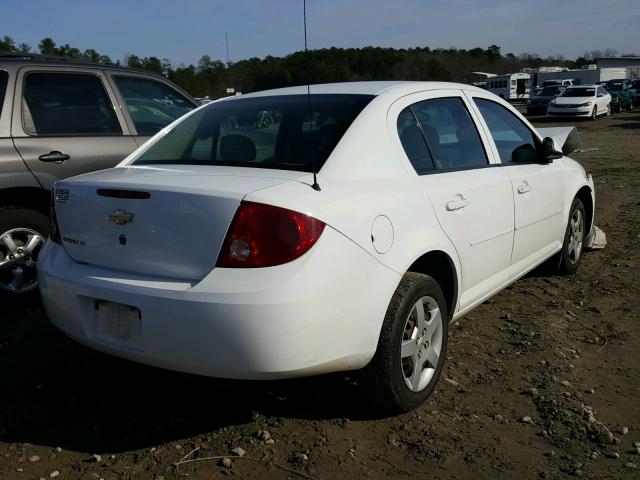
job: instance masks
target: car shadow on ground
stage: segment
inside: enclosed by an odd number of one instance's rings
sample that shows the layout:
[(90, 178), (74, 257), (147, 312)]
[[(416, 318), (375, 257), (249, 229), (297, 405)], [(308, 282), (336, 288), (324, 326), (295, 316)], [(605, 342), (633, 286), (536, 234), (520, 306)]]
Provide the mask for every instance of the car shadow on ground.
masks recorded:
[(119, 359), (86, 348), (67, 338), (49, 323), (41, 306), (3, 305), (0, 326), (0, 376), (3, 392), (0, 396), (0, 441), (21, 442), (88, 452), (118, 452), (150, 447), (164, 443), (207, 433), (222, 427), (252, 422), (257, 415), (306, 419), (366, 419), (383, 418), (380, 413), (368, 407), (361, 389), (344, 374), (338, 374), (283, 381), (237, 381), (216, 379), (172, 372)]

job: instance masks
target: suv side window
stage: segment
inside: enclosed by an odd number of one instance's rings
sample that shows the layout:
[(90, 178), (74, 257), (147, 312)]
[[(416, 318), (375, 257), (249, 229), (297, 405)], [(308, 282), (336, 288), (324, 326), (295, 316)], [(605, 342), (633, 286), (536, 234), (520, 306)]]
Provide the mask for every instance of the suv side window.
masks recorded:
[(135, 125), (138, 135), (150, 135), (154, 134), (173, 121), (195, 108), (194, 104), (172, 88), (158, 81), (136, 77), (131, 77), (118, 75), (113, 77), (116, 84), (126, 102), (128, 111)]
[(0, 117), (2, 114), (2, 110), (8, 79), (8, 73), (5, 71), (1, 71), (0, 69)]
[(22, 106), (22, 114), (23, 126), (26, 132), (33, 135), (108, 135), (121, 134), (122, 132), (110, 100), (99, 77), (94, 74), (34, 72), (27, 74), (25, 79)]
[(481, 113), (489, 129), (499, 153), (502, 164), (508, 164), (528, 162), (533, 162), (537, 161), (537, 139), (528, 127), (523, 124), (513, 113), (497, 103), (489, 100), (474, 97), (474, 101)]

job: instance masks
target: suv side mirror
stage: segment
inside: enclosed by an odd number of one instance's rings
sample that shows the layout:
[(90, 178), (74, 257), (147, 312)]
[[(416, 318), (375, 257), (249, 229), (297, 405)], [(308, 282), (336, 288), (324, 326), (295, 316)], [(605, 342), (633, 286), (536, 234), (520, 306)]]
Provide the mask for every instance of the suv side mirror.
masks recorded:
[(555, 145), (553, 139), (549, 137), (544, 137), (542, 144), (542, 149), (541, 153), (540, 158), (541, 163), (551, 163), (554, 159), (558, 159), (563, 157), (563, 153), (556, 150)]

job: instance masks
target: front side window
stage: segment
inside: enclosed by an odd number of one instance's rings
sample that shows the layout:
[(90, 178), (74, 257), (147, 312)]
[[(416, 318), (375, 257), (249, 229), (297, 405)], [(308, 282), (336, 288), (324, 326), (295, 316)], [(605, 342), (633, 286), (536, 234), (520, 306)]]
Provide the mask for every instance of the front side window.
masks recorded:
[(24, 84), (22, 111), (23, 126), (26, 132), (33, 135), (108, 135), (121, 134), (122, 132), (110, 100), (99, 77), (91, 74), (34, 72), (27, 74)]
[(137, 159), (133, 164), (196, 164), (281, 169), (311, 172), (314, 167), (319, 170), (351, 124), (373, 97), (368, 95), (329, 94), (325, 95), (315, 94), (310, 99), (305, 95), (292, 95), (240, 98), (212, 103), (184, 120), (154, 144)]
[(2, 109), (8, 80), (8, 75), (6, 71), (0, 71), (0, 117), (2, 113)]
[(138, 135), (153, 135), (170, 123), (196, 107), (192, 102), (172, 88), (158, 81), (136, 77), (121, 76), (114, 76), (115, 82), (127, 106), (128, 111), (135, 125)]
[(492, 101), (479, 98), (475, 98), (474, 101), (481, 113), (489, 129), (500, 156), (501, 164), (507, 164), (537, 161), (537, 141), (532, 131), (528, 128), (511, 112), (504, 107)]

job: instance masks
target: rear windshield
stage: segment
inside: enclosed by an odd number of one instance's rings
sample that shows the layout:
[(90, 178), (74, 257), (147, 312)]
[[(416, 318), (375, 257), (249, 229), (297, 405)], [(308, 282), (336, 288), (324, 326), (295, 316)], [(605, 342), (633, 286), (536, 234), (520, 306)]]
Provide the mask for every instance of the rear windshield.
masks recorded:
[(590, 97), (595, 95), (595, 88), (568, 88), (561, 92), (559, 96), (564, 97)]
[(270, 96), (214, 102), (187, 118), (141, 155), (133, 164), (139, 165), (158, 164), (188, 164), (234, 166), (294, 170), (311, 172), (315, 160), (315, 168), (319, 170), (350, 125), (373, 97), (369, 95), (314, 94), (309, 97), (304, 95)]
[(6, 71), (1, 71), (0, 69), (0, 116), (1, 118), (3, 104), (4, 102), (4, 98), (6, 90), (8, 75)]

